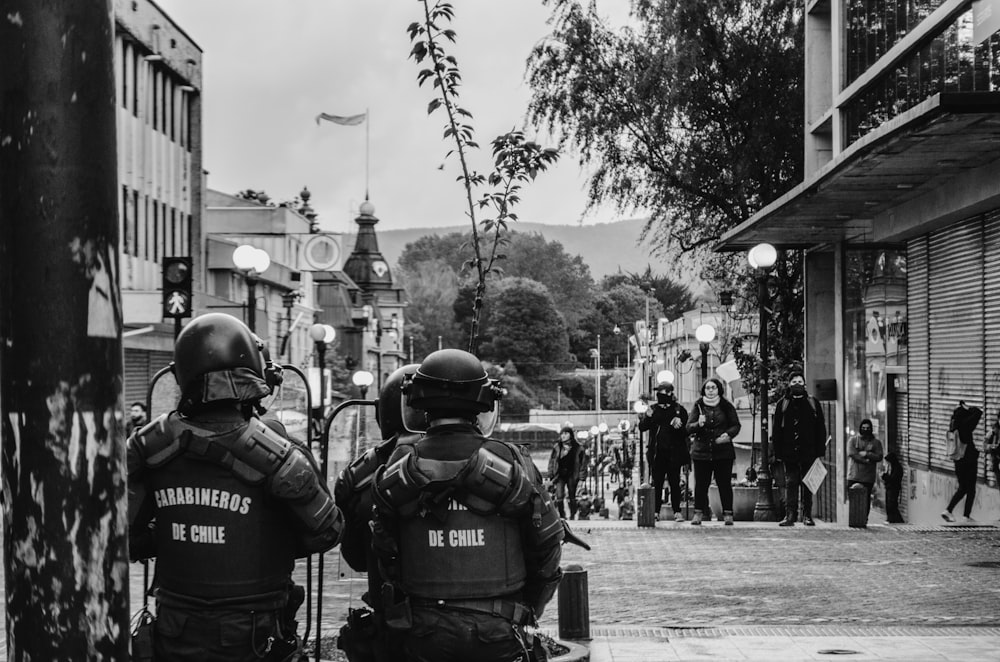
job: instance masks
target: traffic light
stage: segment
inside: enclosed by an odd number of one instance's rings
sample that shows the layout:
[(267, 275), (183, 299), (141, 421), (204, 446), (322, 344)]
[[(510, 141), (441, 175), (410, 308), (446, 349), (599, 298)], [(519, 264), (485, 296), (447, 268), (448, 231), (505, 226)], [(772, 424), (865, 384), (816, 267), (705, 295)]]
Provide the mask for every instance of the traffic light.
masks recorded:
[(192, 257), (164, 257), (162, 265), (162, 303), (164, 317), (178, 319), (192, 316)]

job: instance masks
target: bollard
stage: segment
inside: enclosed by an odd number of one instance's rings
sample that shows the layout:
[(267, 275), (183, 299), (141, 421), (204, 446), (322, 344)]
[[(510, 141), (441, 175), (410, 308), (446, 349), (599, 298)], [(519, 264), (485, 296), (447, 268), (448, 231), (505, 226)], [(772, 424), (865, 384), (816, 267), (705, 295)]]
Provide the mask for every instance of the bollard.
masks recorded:
[(849, 519), (849, 526), (857, 528), (867, 528), (869, 499), (867, 490), (864, 485), (856, 483), (851, 485), (848, 491)]
[(637, 490), (637, 523), (639, 527), (655, 527), (656, 516), (655, 509), (655, 491), (653, 487), (647, 483), (643, 483)]
[(589, 602), (588, 577), (587, 571), (577, 564), (572, 564), (564, 568), (558, 591), (558, 633), (560, 639), (590, 639)]

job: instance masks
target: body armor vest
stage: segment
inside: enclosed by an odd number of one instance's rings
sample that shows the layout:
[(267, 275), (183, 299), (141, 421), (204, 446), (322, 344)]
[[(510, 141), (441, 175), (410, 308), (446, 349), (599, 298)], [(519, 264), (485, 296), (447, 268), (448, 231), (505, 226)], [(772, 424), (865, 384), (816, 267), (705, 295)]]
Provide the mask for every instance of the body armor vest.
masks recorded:
[(378, 508), (398, 519), (398, 541), (397, 574), (400, 587), (408, 594), (419, 598), (448, 599), (482, 598), (509, 594), (523, 588), (527, 577), (520, 523), (532, 520), (533, 487), (518, 463), (511, 463), (482, 447), (468, 460), (444, 461), (420, 458), (415, 449), (379, 472), (374, 496)]
[(308, 545), (334, 546), (341, 530), (340, 515), (327, 491), (323, 490), (307, 455), (255, 418), (222, 433), (202, 428), (174, 413), (155, 420), (130, 439), (128, 451), (129, 480), (142, 480), (154, 508), (158, 584), (167, 591), (209, 600), (237, 598), (286, 589), (295, 558)]

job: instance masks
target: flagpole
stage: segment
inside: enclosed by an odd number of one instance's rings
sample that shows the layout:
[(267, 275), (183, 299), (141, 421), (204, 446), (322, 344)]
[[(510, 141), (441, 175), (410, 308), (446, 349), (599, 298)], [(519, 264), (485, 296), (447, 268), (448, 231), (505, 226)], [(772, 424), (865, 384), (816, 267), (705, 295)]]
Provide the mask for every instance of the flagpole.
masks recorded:
[(366, 187), (365, 199), (369, 200), (369, 174), (370, 134), (369, 130), (370, 124), (370, 112), (368, 107), (366, 107), (366, 120), (365, 124), (366, 128), (366, 143), (365, 166), (365, 189)]

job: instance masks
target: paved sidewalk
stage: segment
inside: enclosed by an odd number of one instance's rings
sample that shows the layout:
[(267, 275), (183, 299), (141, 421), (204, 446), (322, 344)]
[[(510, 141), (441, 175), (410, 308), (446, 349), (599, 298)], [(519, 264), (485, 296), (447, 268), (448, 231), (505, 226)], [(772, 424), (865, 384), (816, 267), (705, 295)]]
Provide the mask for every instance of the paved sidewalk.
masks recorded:
[(589, 647), (590, 662), (649, 662), (693, 660), (856, 660), (955, 661), (970, 662), (1000, 660), (1000, 628), (951, 627), (878, 628), (801, 626), (797, 627), (737, 627), (709, 628), (692, 631), (641, 628), (595, 629), (591, 642), (576, 642)]

